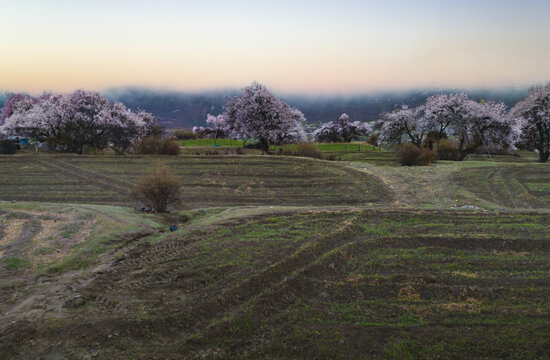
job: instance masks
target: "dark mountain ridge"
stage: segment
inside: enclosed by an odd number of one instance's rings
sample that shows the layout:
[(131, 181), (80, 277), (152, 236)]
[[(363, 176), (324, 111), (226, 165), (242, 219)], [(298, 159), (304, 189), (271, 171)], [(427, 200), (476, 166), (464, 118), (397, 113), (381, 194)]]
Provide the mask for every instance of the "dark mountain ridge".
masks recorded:
[[(411, 106), (417, 106), (425, 102), (428, 97), (438, 93), (460, 92), (464, 91), (472, 98), (478, 100), (484, 99), (504, 102), (509, 108), (526, 95), (528, 88), (506, 88), (504, 89), (484, 89), (466, 90), (444, 89), (400, 91), (349, 95), (323, 95), (313, 96), (293, 94), (277, 94), (291, 105), (301, 110), (305, 115), (309, 123), (321, 123), (331, 121), (337, 118), (344, 112), (348, 114), (352, 120), (369, 121), (378, 119), (382, 113), (392, 111), (403, 104)], [(241, 95), (239, 90), (229, 90), (191, 93), (171, 91), (157, 91), (146, 89), (129, 89), (112, 89), (103, 93), (112, 101), (120, 101), (134, 109), (141, 109), (154, 113), (167, 127), (184, 127), (189, 128), (193, 126), (205, 125), (206, 115), (210, 113), (216, 115), (223, 112), (223, 106), (229, 97)]]

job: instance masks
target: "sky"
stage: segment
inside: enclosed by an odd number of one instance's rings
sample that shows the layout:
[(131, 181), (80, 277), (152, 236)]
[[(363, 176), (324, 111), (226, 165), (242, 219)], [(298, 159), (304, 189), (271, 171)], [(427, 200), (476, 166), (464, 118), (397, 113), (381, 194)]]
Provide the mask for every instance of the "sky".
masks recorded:
[(243, 87), (255, 80), (279, 92), (294, 93), (349, 93), (433, 87), (457, 88), (527, 86), (550, 82), (550, 0), (415, 0), (339, 0), (275, 0), (202, 0), (198, 1), (154, 0), (70, 0), (0, 0), (0, 90), (36, 92), (46, 91), (69, 91), (76, 88), (100, 90), (116, 87), (131, 86), (190, 91)]

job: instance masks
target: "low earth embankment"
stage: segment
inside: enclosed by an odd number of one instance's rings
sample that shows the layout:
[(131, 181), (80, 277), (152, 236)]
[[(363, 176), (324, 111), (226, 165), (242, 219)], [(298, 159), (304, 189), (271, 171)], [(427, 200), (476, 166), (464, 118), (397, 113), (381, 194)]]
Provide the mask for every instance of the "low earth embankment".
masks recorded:
[[(33, 264), (40, 255), (28, 251), (24, 267), (3, 263), (1, 282), (0, 358), (22, 359), (38, 358), (83, 359), (94, 357), (113, 359), (223, 358), (544, 358), (550, 350), (550, 240), (547, 232), (550, 214), (409, 210), (244, 207), (175, 213), (168, 219), (150, 215), (138, 215), (125, 208), (94, 206), (95, 214), (117, 213), (131, 231), (101, 225), (109, 218), (86, 216), (89, 207), (73, 206), (73, 218), (57, 219), (61, 224), (96, 220), (87, 239), (63, 250), (71, 261), (52, 258), (49, 266)], [(44, 236), (29, 223), (35, 216), (48, 222), (60, 213), (59, 205), (26, 208), (25, 204), (3, 204), (2, 221), (2, 250), (22, 248)], [(161, 232), (167, 221), (180, 222), (180, 231), (172, 233)], [(94, 254), (93, 262), (78, 254)]]

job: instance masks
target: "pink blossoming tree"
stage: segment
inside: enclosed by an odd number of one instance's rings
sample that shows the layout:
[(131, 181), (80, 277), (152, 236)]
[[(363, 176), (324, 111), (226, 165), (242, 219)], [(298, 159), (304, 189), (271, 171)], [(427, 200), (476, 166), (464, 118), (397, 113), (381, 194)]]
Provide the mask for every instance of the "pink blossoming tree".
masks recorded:
[(238, 98), (233, 98), (228, 101), (225, 106), (225, 113), (227, 120), (227, 125), (230, 132), (235, 135), (247, 139), (258, 139), (261, 150), (267, 151), (270, 143), (278, 143), (293, 136), (302, 136), (303, 132), (303, 114), (299, 114), (292, 108), (282, 100), (276, 97), (264, 86), (254, 82), (243, 90), (242, 96)]
[(384, 123), (379, 126), (381, 138), (387, 141), (398, 141), (405, 140), (421, 147), (426, 135), (431, 132), (435, 132), (441, 137), (447, 133), (455, 137), (458, 144), (459, 160), (463, 160), (468, 155), (473, 153), (479, 149), (483, 149), (490, 152), (512, 150), (518, 138), (518, 127), (507, 117), (506, 107), (503, 103), (489, 102), (477, 102), (470, 99), (464, 94), (440, 94), (428, 98), (426, 104), (413, 109), (404, 106), (401, 110), (386, 115)]
[(10, 113), (0, 128), (0, 132), (10, 135), (27, 137), (34, 140), (36, 144), (45, 140), (52, 149), (71, 152), (82, 153), (85, 146), (96, 148), (112, 147), (118, 153), (126, 152), (134, 141), (147, 135), (156, 120), (153, 115), (145, 112), (135, 113), (120, 103), (112, 104), (98, 93), (81, 90), (66, 94), (45, 94), (38, 99), (27, 97), (18, 97), (18, 101), (13, 104), (9, 104), (8, 110), (3, 109), (3, 113)]
[(360, 137), (368, 135), (372, 129), (369, 124), (358, 122), (360, 121), (351, 122), (349, 117), (345, 112), (335, 121), (327, 123), (313, 133), (314, 140), (318, 142), (349, 142)]
[(425, 107), (421, 106), (416, 108), (410, 108), (404, 105), (401, 109), (383, 115), (384, 121), (381, 126), (380, 132), (382, 141), (395, 141), (400, 143), (404, 138), (420, 148), (425, 137), (432, 128), (431, 124), (425, 116)]
[(212, 138), (214, 139), (214, 145), (216, 145), (216, 138), (223, 138), (229, 135), (230, 131), (228, 124), (228, 120), (226, 115), (222, 114), (215, 116), (207, 114), (206, 122), (212, 126), (210, 127), (199, 127), (197, 126), (193, 127), (193, 133), (195, 133), (201, 137)]
[(521, 130), (521, 136), (520, 143), (525, 144), (528, 148), (537, 150), (539, 154), (539, 162), (547, 162), (550, 155), (550, 84), (543, 87), (535, 87), (531, 89), (526, 97), (515, 105), (510, 112), (510, 119), (517, 121)]
[(17, 112), (22, 112), (30, 109), (38, 100), (28, 95), (19, 93), (9, 94), (7, 99), (0, 113), (0, 126), (4, 124), (9, 116)]

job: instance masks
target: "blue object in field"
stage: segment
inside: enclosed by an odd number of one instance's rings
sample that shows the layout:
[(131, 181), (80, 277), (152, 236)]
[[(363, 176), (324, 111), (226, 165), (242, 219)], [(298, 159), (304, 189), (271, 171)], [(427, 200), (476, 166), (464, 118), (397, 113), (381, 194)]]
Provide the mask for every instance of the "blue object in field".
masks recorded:
[(27, 139), (19, 139), (19, 144), (22, 145), (27, 145), (29, 144), (29, 140)]
[(220, 147), (223, 145), (219, 145), (215, 144), (211, 146), (215, 147)]
[(170, 231), (173, 232), (177, 231), (178, 230), (178, 226), (177, 225), (174, 225), (170, 226)]

